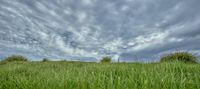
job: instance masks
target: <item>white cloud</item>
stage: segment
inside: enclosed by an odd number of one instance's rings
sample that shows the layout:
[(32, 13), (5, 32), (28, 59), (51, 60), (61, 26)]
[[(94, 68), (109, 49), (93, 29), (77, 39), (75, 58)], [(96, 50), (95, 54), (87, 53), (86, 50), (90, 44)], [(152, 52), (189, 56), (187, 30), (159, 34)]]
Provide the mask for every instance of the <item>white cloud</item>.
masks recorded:
[(41, 38), (41, 39), (46, 40), (48, 40), (48, 34), (44, 32), (40, 31), (37, 31), (39, 34)]
[(123, 46), (123, 42), (122, 42), (121, 38), (118, 38), (110, 42), (107, 42), (103, 47), (103, 48), (112, 52), (118, 52), (119, 51), (119, 47), (122, 47)]
[(121, 9), (122, 11), (126, 11), (130, 9), (129, 8), (127, 5), (124, 5)]
[[(200, 22), (198, 9), (200, 6), (198, 5), (199, 1), (197, 0), (186, 1), (174, 0), (174, 2), (157, 0), (118, 0), (114, 1), (104, 0), (100, 1), (94, 0), (82, 0), (79, 2), (72, 0), (37, 1), (32, 1), (20, 0), (8, 1), (4, 0), (0, 2), (0, 44), (1, 50), (6, 51), (9, 49), (14, 49), (18, 53), (22, 53), (28, 51), (37, 56), (42, 56), (41, 53), (48, 57), (59, 57), (63, 58), (67, 56), (74, 57), (93, 57), (99, 59), (104, 56), (109, 55), (113, 56), (115, 61), (122, 53), (147, 53), (153, 55), (155, 55), (167, 50), (171, 50), (176, 47), (178, 48), (196, 50), (200, 49), (197, 45), (199, 38), (199, 26)], [(188, 41), (192, 44), (187, 44)], [(188, 46), (193, 45), (193, 48)], [(155, 48), (160, 47), (159, 50)]]
[(79, 12), (77, 13), (78, 17), (78, 21), (81, 23), (85, 23), (83, 22), (86, 21), (87, 15), (85, 12)]
[(64, 41), (63, 41), (61, 37), (56, 37), (55, 41), (56, 45), (54, 46), (57, 46), (59, 49), (67, 54), (73, 54), (74, 50), (71, 48), (67, 47), (67, 46)]
[(94, 2), (96, 2), (96, 0), (82, 0), (82, 3), (86, 5), (93, 5)]
[(163, 32), (165, 33), (159, 32), (155, 33), (154, 33), (147, 35), (143, 36), (139, 36), (134, 39), (127, 44), (132, 45), (134, 45), (131, 50), (137, 51), (142, 50), (144, 50), (149, 47), (154, 45), (158, 45), (164, 43), (164, 42), (166, 39), (168, 35), (168, 32)]

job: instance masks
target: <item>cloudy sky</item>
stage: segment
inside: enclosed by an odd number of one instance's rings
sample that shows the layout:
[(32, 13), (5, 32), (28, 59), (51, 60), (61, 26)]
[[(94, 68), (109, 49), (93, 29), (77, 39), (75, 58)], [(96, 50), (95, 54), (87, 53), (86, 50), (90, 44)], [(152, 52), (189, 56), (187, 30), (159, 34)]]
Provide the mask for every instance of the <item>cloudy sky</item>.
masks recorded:
[(86, 61), (95, 61), (104, 56), (112, 56), (115, 61), (118, 58), (125, 61), (130, 61), (137, 60), (141, 61), (146, 60), (150, 61), (155, 60), (161, 55), (175, 51), (183, 50), (192, 52), (196, 55), (200, 55), (200, 34), (200, 0), (0, 0), (0, 59), (14, 54), (23, 55), (33, 60), (40, 60), (45, 57), (55, 59), (70, 59)]

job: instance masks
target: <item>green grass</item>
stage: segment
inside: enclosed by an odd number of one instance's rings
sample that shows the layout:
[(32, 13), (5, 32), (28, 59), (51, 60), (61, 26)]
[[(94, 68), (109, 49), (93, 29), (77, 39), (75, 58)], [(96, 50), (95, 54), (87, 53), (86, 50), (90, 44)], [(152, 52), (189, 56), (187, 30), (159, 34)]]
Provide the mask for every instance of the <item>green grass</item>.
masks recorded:
[(200, 89), (200, 65), (198, 64), (171, 63), (161, 63), (143, 64), (135, 63), (107, 64), (87, 63), (59, 62), (13, 62), (0, 65), (0, 89)]

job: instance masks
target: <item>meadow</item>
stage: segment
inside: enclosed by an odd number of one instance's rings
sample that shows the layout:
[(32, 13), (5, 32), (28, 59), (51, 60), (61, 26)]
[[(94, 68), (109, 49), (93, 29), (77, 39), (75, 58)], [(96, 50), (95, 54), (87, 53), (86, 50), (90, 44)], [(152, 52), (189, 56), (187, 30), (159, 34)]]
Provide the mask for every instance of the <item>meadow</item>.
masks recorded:
[(200, 89), (200, 65), (198, 64), (183, 63), (179, 62), (157, 63), (111, 63), (94, 63), (72, 62), (67, 62), (61, 61), (59, 62), (11, 62), (3, 64), (0, 64), (0, 89)]

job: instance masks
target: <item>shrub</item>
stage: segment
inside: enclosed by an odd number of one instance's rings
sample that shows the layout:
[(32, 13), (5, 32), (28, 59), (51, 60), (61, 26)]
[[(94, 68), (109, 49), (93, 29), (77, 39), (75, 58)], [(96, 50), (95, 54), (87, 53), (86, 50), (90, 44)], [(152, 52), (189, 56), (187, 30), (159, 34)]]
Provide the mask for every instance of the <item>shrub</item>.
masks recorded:
[(51, 61), (47, 58), (43, 58), (42, 62), (46, 62)]
[(186, 63), (197, 63), (197, 57), (190, 53), (186, 52), (177, 52), (175, 53), (174, 53), (167, 55), (163, 57), (161, 57), (160, 62), (171, 62), (178, 61)]
[(29, 60), (25, 57), (20, 55), (13, 55), (9, 57), (8, 57), (4, 60), (2, 61), (6, 62), (19, 61), (24, 61), (25, 62)]
[(103, 57), (101, 61), (99, 62), (104, 63), (111, 63), (111, 59), (112, 61), (111, 57)]

